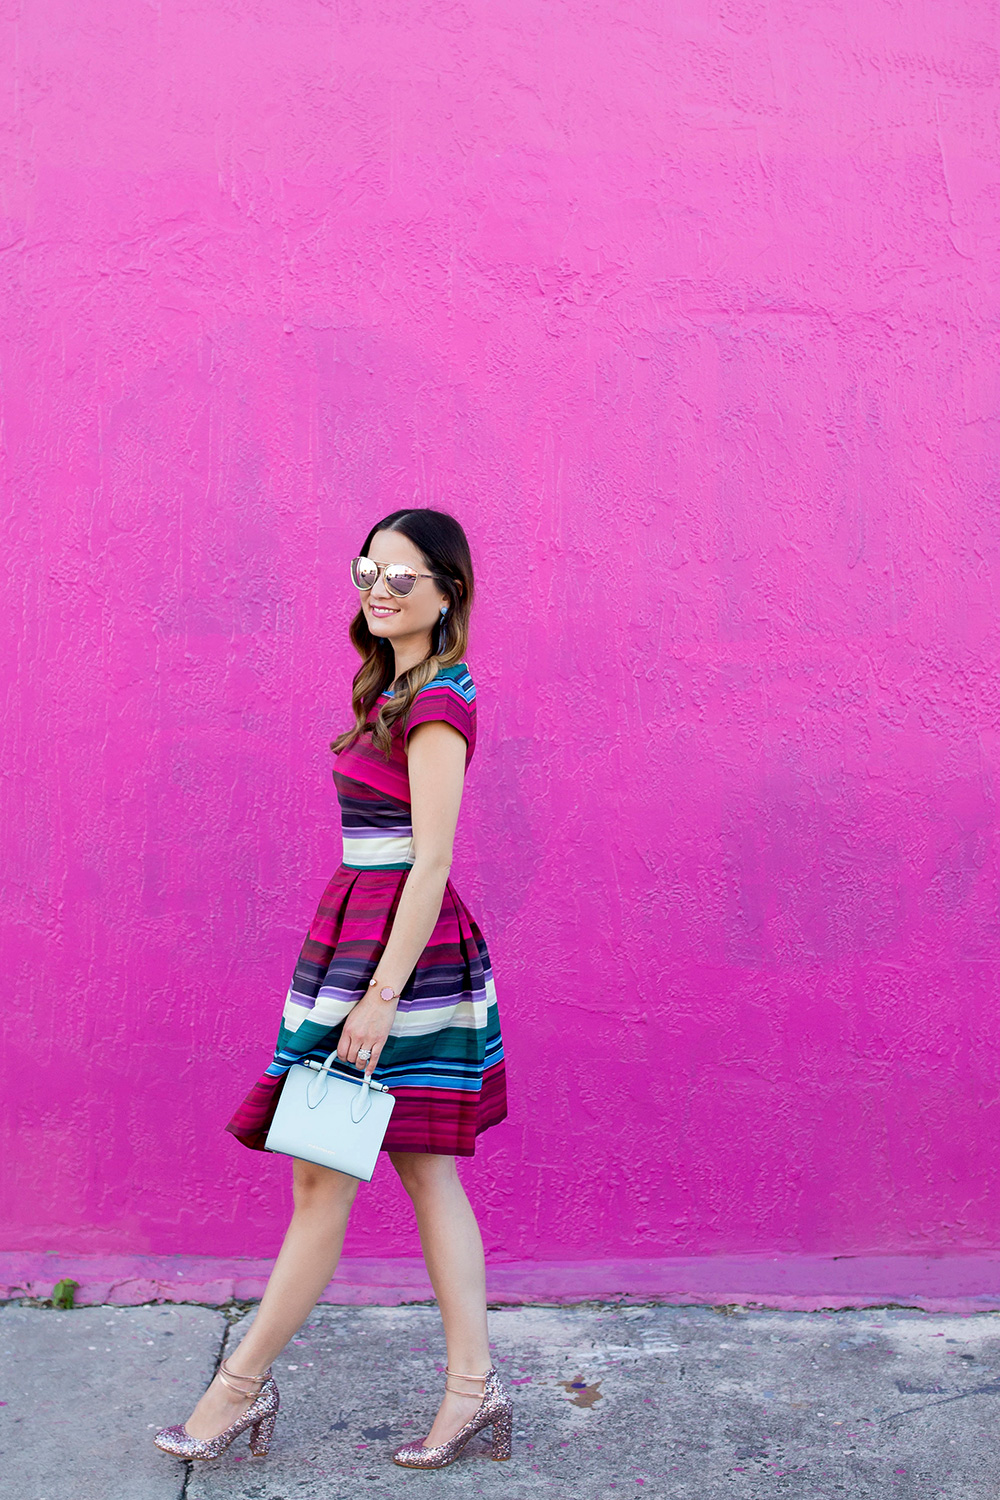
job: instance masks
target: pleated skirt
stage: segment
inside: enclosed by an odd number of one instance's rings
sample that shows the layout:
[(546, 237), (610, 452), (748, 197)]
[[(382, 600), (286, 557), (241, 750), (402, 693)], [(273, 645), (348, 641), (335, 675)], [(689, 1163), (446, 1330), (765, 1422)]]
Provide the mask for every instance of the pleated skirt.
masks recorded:
[[(449, 879), (437, 923), (400, 998), (394, 1024), (373, 1076), (390, 1089), (396, 1101), (382, 1150), (472, 1156), (479, 1134), (505, 1118), (507, 1111), (503, 1047), (490, 957), (478, 926)], [(357, 868), (341, 865), (327, 886), (303, 944), (288, 992), (272, 1062), (241, 1102), (226, 1128), (250, 1149), (262, 1149), (289, 1066), (306, 1056), (322, 1061), (337, 1045), (345, 1017), (365, 993), (388, 939), (407, 871)]]

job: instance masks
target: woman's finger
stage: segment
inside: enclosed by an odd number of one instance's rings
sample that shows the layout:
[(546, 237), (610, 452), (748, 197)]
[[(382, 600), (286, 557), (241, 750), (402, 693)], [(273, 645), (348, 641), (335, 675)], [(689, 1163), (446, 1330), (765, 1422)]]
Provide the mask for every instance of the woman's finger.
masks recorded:
[(364, 1064), (366, 1076), (371, 1076), (377, 1066), (379, 1058), (384, 1046), (384, 1042), (374, 1042), (370, 1044), (371, 1048), (371, 1058)]

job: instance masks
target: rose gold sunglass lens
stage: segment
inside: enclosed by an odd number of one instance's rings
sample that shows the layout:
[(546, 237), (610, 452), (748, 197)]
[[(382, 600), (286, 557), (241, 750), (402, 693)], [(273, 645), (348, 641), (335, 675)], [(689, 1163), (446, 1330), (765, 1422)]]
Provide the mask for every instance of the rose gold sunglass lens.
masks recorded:
[(388, 590), (398, 596), (408, 595), (413, 589), (417, 577), (416, 573), (402, 565), (391, 565), (386, 568), (383, 576)]
[(359, 590), (367, 590), (373, 587), (381, 570), (388, 593), (401, 597), (408, 595), (412, 590), (418, 576), (415, 571), (402, 564), (390, 565), (379, 565), (367, 558), (360, 557), (352, 559), (351, 566), (352, 581)]

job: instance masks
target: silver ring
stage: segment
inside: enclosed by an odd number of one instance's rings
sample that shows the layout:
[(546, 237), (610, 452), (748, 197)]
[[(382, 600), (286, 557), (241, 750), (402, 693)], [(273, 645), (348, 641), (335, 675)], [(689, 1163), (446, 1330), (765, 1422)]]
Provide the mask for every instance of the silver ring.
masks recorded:
[(364, 1061), (366, 1062), (370, 1060), (372, 1054), (370, 1049), (363, 1049), (358, 1052), (357, 1056), (359, 1061)]

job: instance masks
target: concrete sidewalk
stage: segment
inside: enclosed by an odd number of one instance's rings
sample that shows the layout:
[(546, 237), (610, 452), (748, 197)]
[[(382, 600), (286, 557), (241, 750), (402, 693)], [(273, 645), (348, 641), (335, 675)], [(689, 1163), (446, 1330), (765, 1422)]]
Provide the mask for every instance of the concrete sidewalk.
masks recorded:
[(270, 1458), (251, 1461), (244, 1438), (213, 1464), (186, 1466), (152, 1449), (152, 1429), (183, 1419), (239, 1328), (218, 1311), (193, 1306), (93, 1307), (65, 1312), (9, 1304), (0, 1309), (0, 1491), (7, 1500), (329, 1500), (501, 1495), (507, 1500), (601, 1500), (629, 1496), (714, 1500), (718, 1497), (982, 1497), (1000, 1494), (997, 1429), (1000, 1412), (1000, 1314), (951, 1315), (892, 1310), (812, 1314), (684, 1307), (525, 1307), (491, 1313), (496, 1360), (516, 1400), (514, 1461), (495, 1465), (479, 1440), (452, 1469), (431, 1474), (394, 1469), (386, 1456), (393, 1445), (426, 1429), (438, 1398), (443, 1349), (434, 1307), (321, 1307), (275, 1368), (283, 1403)]

